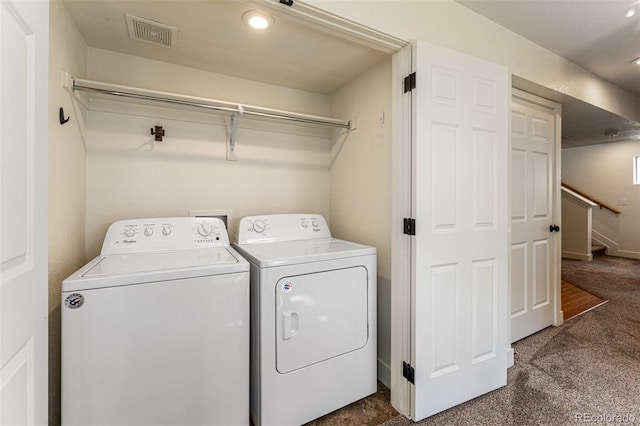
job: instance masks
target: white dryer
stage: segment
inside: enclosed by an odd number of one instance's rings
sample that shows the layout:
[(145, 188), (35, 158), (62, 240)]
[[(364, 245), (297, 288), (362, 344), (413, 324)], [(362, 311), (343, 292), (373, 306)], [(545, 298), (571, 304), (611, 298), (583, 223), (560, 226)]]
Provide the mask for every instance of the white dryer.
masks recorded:
[(325, 219), (319, 215), (293, 215), (246, 216), (239, 223), (236, 248), (251, 264), (251, 416), (255, 426), (275, 426), (300, 425), (376, 392), (377, 381), (376, 362), (376, 248), (332, 238)]
[(249, 420), (249, 264), (230, 246), (224, 223), (218, 219), (185, 217), (118, 221), (109, 227), (101, 254), (62, 283), (62, 425), (248, 425)]

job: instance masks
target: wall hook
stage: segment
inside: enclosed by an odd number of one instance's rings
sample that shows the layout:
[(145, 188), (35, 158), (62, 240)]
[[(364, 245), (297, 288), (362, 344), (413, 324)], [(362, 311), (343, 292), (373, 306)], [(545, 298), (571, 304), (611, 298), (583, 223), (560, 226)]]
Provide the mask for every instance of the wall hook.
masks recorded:
[(161, 127), (163, 126), (154, 126), (156, 127), (150, 129), (151, 131), (151, 135), (154, 135), (155, 137), (155, 141), (163, 141), (163, 136), (165, 136), (165, 130)]
[(61, 125), (65, 124), (66, 123), (70, 120), (70, 116), (65, 119), (64, 116), (64, 112), (63, 107), (60, 107), (59, 112), (59, 120)]

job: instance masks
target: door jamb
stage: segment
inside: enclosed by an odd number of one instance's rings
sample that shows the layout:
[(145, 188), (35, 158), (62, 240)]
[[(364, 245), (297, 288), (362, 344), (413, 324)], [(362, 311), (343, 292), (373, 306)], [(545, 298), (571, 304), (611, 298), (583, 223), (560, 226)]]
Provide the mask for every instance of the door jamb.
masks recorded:
[(412, 169), (412, 97), (403, 93), (401, 81), (412, 72), (412, 45), (410, 44), (393, 55), (392, 86), (393, 136), (391, 173), (392, 177), (391, 222), (391, 273), (392, 277), (391, 302), (391, 405), (402, 414), (411, 417), (414, 411), (412, 394), (413, 388), (403, 376), (401, 367), (403, 361), (411, 362), (411, 327), (413, 311), (411, 307), (412, 274), (411, 261), (413, 241), (409, 235), (405, 235), (402, 231), (403, 218), (412, 217)]

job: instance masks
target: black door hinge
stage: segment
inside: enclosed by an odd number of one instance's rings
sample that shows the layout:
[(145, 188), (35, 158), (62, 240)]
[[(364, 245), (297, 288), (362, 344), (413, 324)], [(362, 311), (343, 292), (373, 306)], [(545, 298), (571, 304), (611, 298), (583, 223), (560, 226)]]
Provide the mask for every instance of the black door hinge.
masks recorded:
[(410, 92), (412, 90), (416, 88), (416, 75), (415, 71), (404, 78), (404, 83), (403, 85), (404, 89), (404, 93)]
[(402, 369), (403, 371), (403, 377), (407, 379), (410, 383), (415, 384), (415, 371), (413, 367), (409, 364), (403, 361)]
[(415, 236), (416, 228), (416, 224), (415, 219), (411, 218), (404, 218), (403, 223), (403, 233), (408, 235), (412, 235)]

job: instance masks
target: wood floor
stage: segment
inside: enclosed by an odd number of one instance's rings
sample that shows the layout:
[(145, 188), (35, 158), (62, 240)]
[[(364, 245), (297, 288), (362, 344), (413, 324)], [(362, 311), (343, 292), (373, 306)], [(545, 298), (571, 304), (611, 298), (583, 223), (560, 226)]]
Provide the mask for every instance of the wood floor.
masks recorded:
[(561, 304), (564, 317), (564, 321), (586, 311), (606, 302), (606, 300), (587, 292), (572, 284), (562, 279), (561, 286)]

